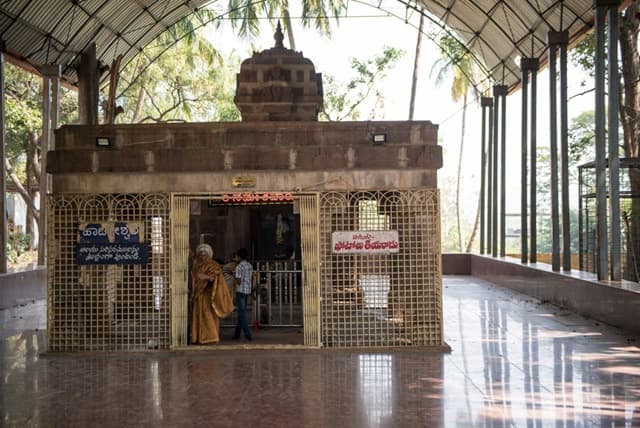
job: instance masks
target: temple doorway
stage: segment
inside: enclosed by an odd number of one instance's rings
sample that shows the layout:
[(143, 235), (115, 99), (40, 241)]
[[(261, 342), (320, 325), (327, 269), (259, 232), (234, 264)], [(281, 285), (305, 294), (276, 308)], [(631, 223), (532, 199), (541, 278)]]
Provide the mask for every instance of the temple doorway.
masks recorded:
[[(291, 195), (267, 194), (251, 197), (246, 194), (242, 198), (225, 195), (208, 199), (195, 199), (190, 201), (189, 226), (189, 248), (193, 250), (200, 243), (209, 244), (215, 252), (213, 257), (225, 270), (229, 291), (234, 297), (234, 254), (241, 248), (245, 248), (249, 255), (248, 260), (253, 267), (252, 287), (253, 291), (248, 310), (248, 317), (255, 344), (264, 345), (304, 345), (302, 264), (300, 216), (299, 210)], [(238, 343), (231, 340), (237, 319), (235, 312), (221, 322), (221, 345)]]

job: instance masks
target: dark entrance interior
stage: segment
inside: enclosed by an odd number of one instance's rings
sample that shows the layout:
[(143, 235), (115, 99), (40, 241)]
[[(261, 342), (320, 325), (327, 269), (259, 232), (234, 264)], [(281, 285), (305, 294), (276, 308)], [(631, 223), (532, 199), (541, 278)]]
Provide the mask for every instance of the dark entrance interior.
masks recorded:
[[(292, 202), (254, 203), (228, 202), (221, 198), (208, 200), (193, 199), (190, 204), (189, 243), (192, 250), (200, 243), (210, 244), (214, 251), (214, 259), (231, 270), (233, 255), (240, 248), (246, 248), (254, 270), (252, 299), (248, 311), (249, 320), (253, 330), (254, 344), (272, 344), (303, 345), (302, 288), (302, 266), (300, 246), (300, 220)], [(221, 323), (221, 344), (235, 344), (231, 339), (237, 318), (235, 312)], [(233, 275), (227, 275), (228, 287), (233, 292)]]

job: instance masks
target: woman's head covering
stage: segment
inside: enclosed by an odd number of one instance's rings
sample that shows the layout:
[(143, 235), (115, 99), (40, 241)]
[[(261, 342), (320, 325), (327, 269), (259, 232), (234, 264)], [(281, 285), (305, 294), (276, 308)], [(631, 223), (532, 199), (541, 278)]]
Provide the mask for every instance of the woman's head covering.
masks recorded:
[(203, 252), (207, 254), (208, 258), (212, 258), (213, 256), (213, 251), (210, 245), (206, 244), (202, 243), (204, 244), (199, 244), (196, 248), (196, 255), (197, 255)]

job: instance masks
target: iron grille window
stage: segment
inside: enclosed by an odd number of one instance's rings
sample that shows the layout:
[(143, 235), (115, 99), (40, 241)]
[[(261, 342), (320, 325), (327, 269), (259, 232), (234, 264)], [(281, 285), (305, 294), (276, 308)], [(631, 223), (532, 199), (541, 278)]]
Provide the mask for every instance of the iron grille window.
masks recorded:
[[(436, 189), (409, 191), (331, 192), (320, 194), (320, 259), (321, 327), (322, 345), (329, 347), (442, 346), (440, 248), (438, 194)], [(399, 233), (399, 249), (398, 253), (374, 254), (337, 254), (332, 251), (331, 238), (333, 231), (393, 230)]]

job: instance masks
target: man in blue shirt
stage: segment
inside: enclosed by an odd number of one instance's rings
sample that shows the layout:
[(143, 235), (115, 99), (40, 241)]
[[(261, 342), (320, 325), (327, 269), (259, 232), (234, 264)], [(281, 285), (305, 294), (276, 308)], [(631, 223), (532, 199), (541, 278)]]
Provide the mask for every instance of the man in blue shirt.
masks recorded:
[(240, 260), (235, 270), (236, 284), (236, 302), (238, 319), (233, 339), (239, 339), (241, 329), (247, 341), (252, 341), (252, 336), (248, 325), (247, 314), (247, 307), (252, 291), (252, 281), (251, 281), (253, 269), (251, 265), (247, 260), (247, 251), (244, 247), (238, 250), (237, 255)]

